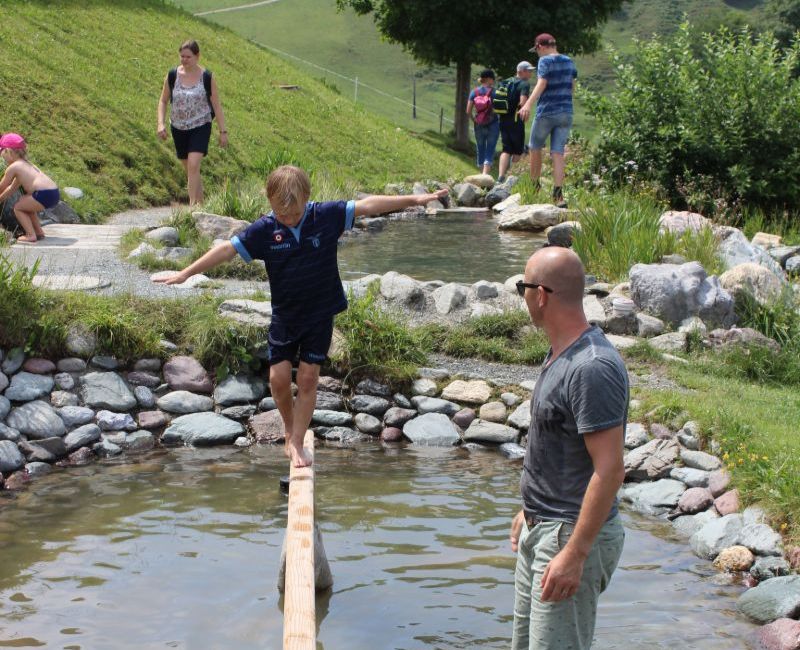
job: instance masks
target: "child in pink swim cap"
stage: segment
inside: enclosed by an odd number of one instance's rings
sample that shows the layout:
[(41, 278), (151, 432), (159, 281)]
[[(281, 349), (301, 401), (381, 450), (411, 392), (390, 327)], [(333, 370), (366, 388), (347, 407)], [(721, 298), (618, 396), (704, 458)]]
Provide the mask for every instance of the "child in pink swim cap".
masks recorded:
[(25, 234), (17, 239), (18, 243), (33, 244), (46, 237), (38, 218), (37, 213), (55, 206), (60, 200), (60, 194), (56, 183), (34, 165), (27, 160), (27, 144), (23, 137), (15, 133), (6, 133), (0, 137), (0, 155), (8, 166), (0, 182), (0, 201), (3, 201), (18, 188), (22, 188), (25, 193), (14, 206), (14, 213)]

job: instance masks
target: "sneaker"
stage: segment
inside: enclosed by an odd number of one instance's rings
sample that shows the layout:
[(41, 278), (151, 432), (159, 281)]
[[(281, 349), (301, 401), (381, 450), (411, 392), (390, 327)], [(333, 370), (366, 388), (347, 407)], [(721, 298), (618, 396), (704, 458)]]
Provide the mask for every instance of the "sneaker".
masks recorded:
[(555, 204), (557, 208), (563, 209), (567, 209), (568, 205), (564, 198), (563, 197)]
[(497, 184), (501, 184), (505, 182), (506, 178), (505, 176), (498, 176), (497, 180)]

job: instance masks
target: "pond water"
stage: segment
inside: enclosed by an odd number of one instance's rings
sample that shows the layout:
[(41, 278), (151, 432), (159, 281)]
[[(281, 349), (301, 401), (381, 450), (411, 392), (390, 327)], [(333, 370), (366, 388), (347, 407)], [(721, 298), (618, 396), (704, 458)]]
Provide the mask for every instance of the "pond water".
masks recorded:
[(504, 282), (508, 277), (522, 272), (528, 257), (545, 243), (546, 239), (542, 233), (499, 231), (493, 218), (485, 213), (459, 213), (445, 212), (438, 215), (389, 222), (383, 231), (370, 232), (343, 240), (338, 256), (342, 280), (351, 280), (370, 273), (382, 274), (392, 270), (409, 275), (419, 280), (436, 280), (471, 283), (481, 280)]
[[(135, 461), (111, 461), (67, 470), (35, 480), (26, 491), (0, 499), (0, 648), (123, 649), (280, 649), (282, 634), (281, 602), (276, 587), (287, 502), (279, 493), (278, 478), (288, 469), (280, 448), (255, 447), (242, 451), (226, 448), (153, 451)], [(385, 447), (375, 443), (352, 449), (317, 449), (317, 512), (335, 583), (331, 595), (318, 601), (319, 649), (340, 650), (507, 648), (510, 642), (514, 559), (506, 542), (511, 515), (516, 511), (520, 464), (491, 453), (448, 449)], [(601, 602), (595, 649), (693, 648), (723, 650), (745, 648), (742, 638), (753, 628), (732, 612), (740, 587), (715, 585), (711, 565), (692, 556), (687, 546), (669, 537), (670, 526), (624, 513), (627, 536), (622, 562)]]

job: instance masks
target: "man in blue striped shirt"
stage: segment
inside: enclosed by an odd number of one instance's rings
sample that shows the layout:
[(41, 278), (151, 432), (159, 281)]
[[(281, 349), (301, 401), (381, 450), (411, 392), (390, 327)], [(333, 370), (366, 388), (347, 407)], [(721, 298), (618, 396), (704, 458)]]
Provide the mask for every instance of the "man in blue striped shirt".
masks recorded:
[(577, 69), (571, 58), (558, 52), (555, 37), (544, 32), (536, 37), (534, 46), (530, 51), (535, 51), (539, 56), (537, 71), (537, 83), (527, 102), (519, 112), (521, 119), (526, 120), (534, 103), (537, 104), (535, 121), (531, 130), (529, 146), (530, 152), (530, 174), (535, 186), (539, 187), (542, 165), (542, 151), (549, 136), (553, 172), (553, 202), (559, 207), (567, 207), (563, 194), (563, 186), (565, 171), (564, 155), (573, 120), (573, 97), (577, 76)]

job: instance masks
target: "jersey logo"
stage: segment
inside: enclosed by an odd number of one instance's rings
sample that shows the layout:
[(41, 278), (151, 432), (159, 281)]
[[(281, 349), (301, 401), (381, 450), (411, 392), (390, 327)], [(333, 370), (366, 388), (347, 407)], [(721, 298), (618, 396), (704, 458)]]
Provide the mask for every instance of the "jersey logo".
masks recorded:
[(320, 246), (320, 241), (319, 236), (315, 235), (314, 235), (310, 238), (312, 244), (314, 248), (319, 248)]
[(275, 242), (280, 244), (283, 240), (283, 234), (279, 231), (275, 232), (273, 237)]

